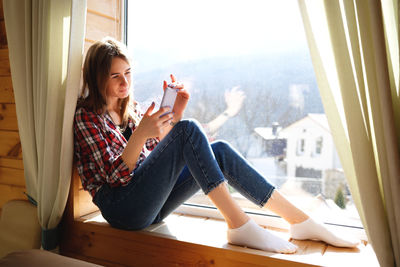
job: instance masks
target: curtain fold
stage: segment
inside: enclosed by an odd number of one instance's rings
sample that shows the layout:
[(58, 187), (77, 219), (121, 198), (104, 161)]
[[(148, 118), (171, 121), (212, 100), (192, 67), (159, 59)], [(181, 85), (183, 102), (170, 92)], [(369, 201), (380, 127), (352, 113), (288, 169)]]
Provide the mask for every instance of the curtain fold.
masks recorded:
[(354, 201), (356, 205), (370, 241), (376, 253), (381, 266), (400, 266), (400, 260), (400, 193), (400, 169), (399, 148), (400, 126), (398, 79), (399, 81), (398, 0), (376, 1), (371, 0), (365, 1), (357, 0), (327, 1), (298, 0), (299, 5), (323, 104)]
[(86, 1), (76, 0), (3, 0), (4, 15), (9, 47), (9, 54), (19, 130), (22, 148), (27, 193), (38, 203), (38, 212), (39, 222), (42, 227), (42, 247), (50, 250), (55, 248), (58, 242), (57, 227), (61, 219), (67, 200), (72, 169), (73, 149), (73, 117), (79, 88), (83, 49), (86, 12)]

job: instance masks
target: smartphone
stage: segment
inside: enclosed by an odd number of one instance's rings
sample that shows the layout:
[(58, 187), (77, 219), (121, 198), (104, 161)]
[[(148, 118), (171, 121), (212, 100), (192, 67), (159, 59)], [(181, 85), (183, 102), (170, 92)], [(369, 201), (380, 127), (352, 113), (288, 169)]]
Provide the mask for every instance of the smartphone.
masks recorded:
[(168, 106), (170, 107), (170, 110), (165, 113), (160, 116), (162, 116), (171, 112), (175, 102), (177, 95), (178, 89), (173, 88), (176, 86), (172, 85), (168, 85), (164, 92), (164, 93), (160, 106), (160, 108)]

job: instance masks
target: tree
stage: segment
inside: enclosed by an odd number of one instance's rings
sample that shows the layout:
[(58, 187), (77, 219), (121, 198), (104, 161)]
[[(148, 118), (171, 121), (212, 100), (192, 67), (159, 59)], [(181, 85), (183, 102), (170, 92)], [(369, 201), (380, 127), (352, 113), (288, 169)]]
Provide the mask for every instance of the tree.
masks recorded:
[(337, 189), (334, 201), (336, 204), (338, 206), (343, 209), (345, 209), (346, 206), (344, 194), (341, 186)]

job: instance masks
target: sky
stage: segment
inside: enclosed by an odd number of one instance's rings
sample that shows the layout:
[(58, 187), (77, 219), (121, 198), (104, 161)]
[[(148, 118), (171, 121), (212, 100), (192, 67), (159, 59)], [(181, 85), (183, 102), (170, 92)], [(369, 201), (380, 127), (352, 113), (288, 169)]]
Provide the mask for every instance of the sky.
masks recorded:
[[(298, 7), (297, 0), (145, 0), (128, 0), (128, 46), (139, 65), (145, 69), (150, 68), (156, 58), (161, 65), (165, 62), (175, 63), (213, 57), (218, 57), (277, 52), (278, 51), (306, 47), (305, 35)], [(150, 66), (145, 66), (147, 61)]]

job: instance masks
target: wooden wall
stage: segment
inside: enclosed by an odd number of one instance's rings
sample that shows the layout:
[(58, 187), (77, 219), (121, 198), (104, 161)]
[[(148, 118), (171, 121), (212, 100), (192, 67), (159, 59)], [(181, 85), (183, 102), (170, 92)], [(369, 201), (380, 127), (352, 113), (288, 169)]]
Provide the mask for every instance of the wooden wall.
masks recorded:
[(5, 27), (2, 0), (0, 0), (0, 207), (9, 200), (14, 199), (26, 199), (25, 193), (25, 184), (22, 157), (21, 143), (20, 142), (17, 121), (15, 105), (8, 54), (8, 48)]
[(110, 36), (118, 40), (122, 40), (121, 21), (121, 4), (122, 0), (87, 0), (87, 20), (86, 25), (85, 48), (85, 54), (90, 45), (96, 41), (101, 39), (107, 36)]
[[(8, 54), (8, 47), (5, 28), (2, 0), (0, 0), (0, 209), (5, 202), (12, 199), (26, 199), (25, 192), (25, 184), (22, 157), (22, 151), (19, 137), (15, 105)], [(97, 40), (99, 40), (106, 36), (111, 36), (121, 41), (122, 32), (121, 29), (121, 0), (87, 0), (87, 20), (85, 42), (85, 55), (89, 46)]]

